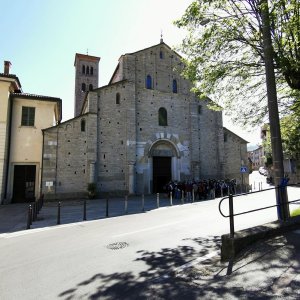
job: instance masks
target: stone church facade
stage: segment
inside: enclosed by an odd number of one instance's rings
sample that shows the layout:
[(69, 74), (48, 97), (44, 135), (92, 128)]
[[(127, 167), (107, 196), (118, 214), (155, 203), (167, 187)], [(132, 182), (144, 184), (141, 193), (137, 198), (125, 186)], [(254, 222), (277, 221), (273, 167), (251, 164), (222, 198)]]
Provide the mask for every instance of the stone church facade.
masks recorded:
[[(182, 67), (181, 57), (161, 40), (160, 44), (132, 53), (122, 55), (108, 85), (96, 88), (98, 73), (98, 65), (100, 58), (76, 53), (75, 62), (76, 75), (75, 90), (75, 118), (43, 130), (43, 160), (42, 191), (47, 199), (82, 197), (87, 196), (87, 183), (96, 183), (98, 195), (150, 194), (162, 191), (163, 186), (170, 180), (179, 181), (210, 179), (241, 178), (240, 166), (247, 162), (246, 141), (223, 127), (222, 112), (210, 110), (207, 106), (208, 102), (198, 100), (197, 96), (190, 91), (191, 83), (180, 76)], [(248, 184), (248, 175), (244, 173), (243, 182)], [(231, 145), (225, 144), (229, 135)], [(93, 88), (87, 89), (87, 84), (92, 84)]]

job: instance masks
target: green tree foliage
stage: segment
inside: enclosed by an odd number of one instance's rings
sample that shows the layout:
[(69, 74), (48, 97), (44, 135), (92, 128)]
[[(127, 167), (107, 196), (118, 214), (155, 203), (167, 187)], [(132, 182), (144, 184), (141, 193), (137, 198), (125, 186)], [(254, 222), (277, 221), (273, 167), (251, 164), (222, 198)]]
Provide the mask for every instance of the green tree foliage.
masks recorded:
[[(290, 115), (283, 117), (280, 122), (281, 131), (282, 145), (283, 149), (284, 157), (292, 159), (299, 159), (300, 151), (300, 116), (299, 112), (293, 111)], [(272, 156), (271, 146), (270, 135), (267, 135), (267, 139), (263, 143), (265, 153), (265, 157), (267, 165), (270, 164)], [(268, 131), (269, 127), (264, 128)]]
[(281, 129), (283, 148), (284, 153), (287, 157), (296, 159), (300, 152), (300, 116), (295, 113), (292, 114), (281, 119)]
[[(184, 75), (194, 82), (195, 90), (202, 98), (211, 97), (216, 103), (224, 108), (226, 113), (232, 117), (234, 121), (244, 124), (253, 125), (267, 120), (268, 110), (267, 106), (264, 61), (261, 16), (261, 0), (200, 0), (192, 2), (181, 19), (175, 22), (178, 27), (187, 29), (188, 33), (179, 50), (185, 54), (185, 64)], [(281, 113), (289, 113), (289, 108), (300, 100), (300, 0), (272, 0), (270, 4), (271, 27), (278, 95), (279, 109)]]

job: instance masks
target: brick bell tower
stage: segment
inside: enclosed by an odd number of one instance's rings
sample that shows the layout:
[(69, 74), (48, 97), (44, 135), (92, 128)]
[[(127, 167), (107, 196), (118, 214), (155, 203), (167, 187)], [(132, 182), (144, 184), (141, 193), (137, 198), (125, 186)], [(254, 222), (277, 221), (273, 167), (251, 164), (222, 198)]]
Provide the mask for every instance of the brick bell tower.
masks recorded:
[(76, 53), (75, 58), (74, 64), (75, 68), (75, 87), (74, 110), (74, 117), (80, 115), (82, 106), (87, 92), (92, 90), (98, 88), (99, 66), (100, 57), (97, 57), (86, 54), (82, 54)]

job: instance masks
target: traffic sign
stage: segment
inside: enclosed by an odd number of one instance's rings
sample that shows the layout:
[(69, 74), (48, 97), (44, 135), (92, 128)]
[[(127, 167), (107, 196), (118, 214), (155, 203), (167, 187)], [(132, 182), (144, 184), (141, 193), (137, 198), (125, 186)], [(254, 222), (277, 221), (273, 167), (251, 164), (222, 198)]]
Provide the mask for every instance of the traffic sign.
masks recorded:
[(240, 168), (240, 172), (242, 173), (246, 173), (247, 171), (247, 167), (244, 166)]

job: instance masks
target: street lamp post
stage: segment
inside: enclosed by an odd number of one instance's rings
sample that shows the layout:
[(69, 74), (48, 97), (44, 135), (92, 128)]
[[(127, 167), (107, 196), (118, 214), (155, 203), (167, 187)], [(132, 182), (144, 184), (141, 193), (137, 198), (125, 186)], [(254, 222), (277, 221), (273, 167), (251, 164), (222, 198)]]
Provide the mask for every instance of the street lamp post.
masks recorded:
[[(271, 37), (270, 26), (269, 10), (268, 5), (268, 0), (261, 0), (262, 24), (263, 43), (264, 51), (264, 55), (266, 78), (267, 93), (271, 140), (272, 152), (274, 175), (274, 180), (275, 186), (279, 185), (284, 177), (283, 156), (280, 126), (277, 97), (276, 83), (273, 60), (274, 55)], [(286, 194), (284, 193), (280, 193), (285, 196), (276, 199), (281, 206), (279, 217), (280, 219), (285, 220), (289, 217), (289, 212)]]

